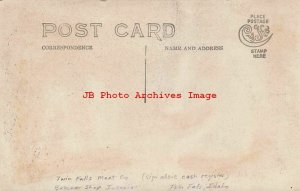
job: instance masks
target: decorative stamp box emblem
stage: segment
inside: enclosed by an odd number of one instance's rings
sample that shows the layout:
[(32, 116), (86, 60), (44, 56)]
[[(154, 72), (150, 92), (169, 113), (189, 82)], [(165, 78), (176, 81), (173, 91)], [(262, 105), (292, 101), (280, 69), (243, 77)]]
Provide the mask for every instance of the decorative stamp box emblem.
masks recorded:
[[(239, 30), (239, 34), (238, 32), (240, 42), (248, 47), (252, 47), (255, 48), (260, 47), (264, 45), (269, 42), (273, 35), (273, 33), (271, 33), (269, 23), (269, 19), (267, 19), (265, 15), (260, 15), (252, 14), (247, 21), (247, 24), (244, 24)], [(254, 58), (266, 58), (266, 55), (267, 49), (252, 49), (251, 52), (252, 53)]]

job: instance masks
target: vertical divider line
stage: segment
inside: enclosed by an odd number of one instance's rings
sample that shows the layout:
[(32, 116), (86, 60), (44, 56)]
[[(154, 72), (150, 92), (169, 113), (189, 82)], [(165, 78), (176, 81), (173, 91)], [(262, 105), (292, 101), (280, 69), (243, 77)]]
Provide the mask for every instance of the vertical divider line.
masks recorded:
[(146, 103), (146, 99), (147, 95), (146, 97), (147, 89), (147, 45), (145, 45), (145, 66), (144, 70), (145, 68), (144, 75), (145, 75), (144, 80), (145, 80), (144, 83), (144, 89), (145, 87), (144, 92), (145, 94), (144, 103)]

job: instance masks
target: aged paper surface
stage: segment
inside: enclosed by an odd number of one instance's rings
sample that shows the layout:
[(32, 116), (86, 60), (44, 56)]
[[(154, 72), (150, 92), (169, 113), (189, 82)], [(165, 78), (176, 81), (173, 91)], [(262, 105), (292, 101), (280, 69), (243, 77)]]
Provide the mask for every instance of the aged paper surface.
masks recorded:
[(7, 191), (105, 191), (187, 191), (300, 191), (299, 85), (300, 79), (299, 24), (300, 8), (297, 0), (141, 0), (0, 0), (1, 16), (1, 82), (0, 191)]

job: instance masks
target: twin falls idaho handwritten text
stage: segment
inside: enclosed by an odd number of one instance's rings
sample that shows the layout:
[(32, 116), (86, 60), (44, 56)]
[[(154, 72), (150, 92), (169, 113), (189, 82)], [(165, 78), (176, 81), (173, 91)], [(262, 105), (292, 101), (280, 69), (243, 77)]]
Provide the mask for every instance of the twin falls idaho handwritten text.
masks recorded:
[(160, 191), (187, 191), (185, 190), (194, 191), (214, 191), (229, 190), (230, 187), (227, 182), (228, 182), (229, 176), (223, 173), (198, 173), (186, 174), (164, 173), (163, 174), (145, 173), (145, 172), (136, 177), (131, 177), (130, 175), (126, 175), (122, 174), (118, 175), (113, 174), (107, 175), (87, 175), (67, 176), (69, 175), (61, 176), (57, 176), (54, 181), (53, 179), (54, 185), (53, 191), (64, 191), (69, 190), (76, 191), (74, 190), (82, 191), (80, 190), (95, 191), (131, 191), (148, 190), (146, 189), (152, 190), (155, 188)]

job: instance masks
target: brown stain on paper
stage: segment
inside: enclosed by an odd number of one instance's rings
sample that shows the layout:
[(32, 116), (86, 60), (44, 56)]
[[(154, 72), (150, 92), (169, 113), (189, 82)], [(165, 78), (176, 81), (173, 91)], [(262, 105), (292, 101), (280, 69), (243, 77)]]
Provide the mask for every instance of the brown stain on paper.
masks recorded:
[(254, 163), (263, 157), (264, 153), (268, 151), (272, 143), (269, 139), (260, 135), (255, 135), (253, 141), (251, 145), (247, 150), (228, 157), (210, 157), (203, 154), (190, 154), (180, 157), (177, 162), (180, 167), (189, 170), (208, 170), (217, 169), (224, 172), (233, 171), (243, 165)]
[(111, 151), (107, 149), (87, 150), (83, 152), (77, 153), (64, 153), (67, 151), (57, 149), (50, 152), (46, 151), (42, 152), (38, 157), (34, 154), (21, 157), (18, 163), (16, 170), (16, 178), (18, 183), (23, 183), (34, 182), (39, 181), (44, 178), (51, 177), (61, 174), (67, 173), (82, 172), (104, 171), (109, 170), (126, 167), (130, 165), (130, 161), (122, 152), (115, 150)]

